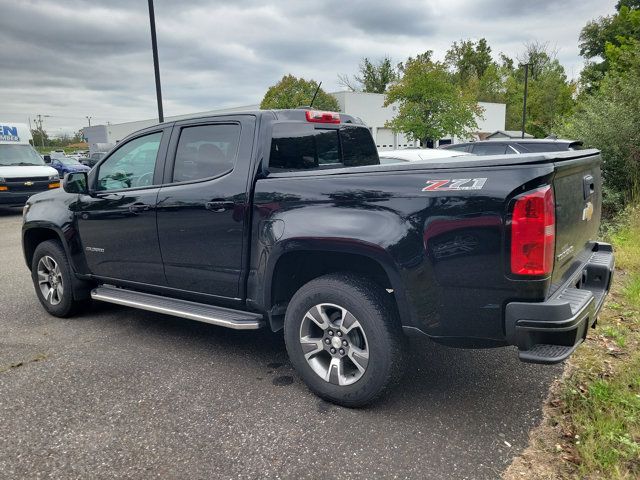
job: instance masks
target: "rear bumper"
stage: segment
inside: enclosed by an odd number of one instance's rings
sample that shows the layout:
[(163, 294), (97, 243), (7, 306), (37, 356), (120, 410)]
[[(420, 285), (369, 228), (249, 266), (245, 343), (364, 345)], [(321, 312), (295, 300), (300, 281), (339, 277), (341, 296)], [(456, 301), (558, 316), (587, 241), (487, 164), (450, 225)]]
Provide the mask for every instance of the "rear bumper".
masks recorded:
[(507, 304), (505, 315), (505, 332), (508, 343), (518, 347), (520, 359), (525, 362), (551, 364), (561, 362), (571, 355), (586, 337), (589, 327), (594, 325), (610, 287), (614, 268), (614, 257), (611, 245), (604, 243), (596, 243), (590, 258), (584, 267), (547, 300), (539, 303), (513, 302)]

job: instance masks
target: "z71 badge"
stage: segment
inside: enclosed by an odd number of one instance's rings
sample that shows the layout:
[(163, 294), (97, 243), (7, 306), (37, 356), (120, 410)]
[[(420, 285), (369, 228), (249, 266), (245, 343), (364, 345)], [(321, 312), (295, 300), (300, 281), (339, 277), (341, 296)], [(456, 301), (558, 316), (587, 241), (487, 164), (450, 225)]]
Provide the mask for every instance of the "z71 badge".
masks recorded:
[(467, 178), (468, 179), (453, 179), (431, 180), (426, 181), (427, 186), (422, 189), (422, 191), (454, 191), (477, 190), (481, 190), (487, 181), (487, 178), (475, 178), (471, 179)]

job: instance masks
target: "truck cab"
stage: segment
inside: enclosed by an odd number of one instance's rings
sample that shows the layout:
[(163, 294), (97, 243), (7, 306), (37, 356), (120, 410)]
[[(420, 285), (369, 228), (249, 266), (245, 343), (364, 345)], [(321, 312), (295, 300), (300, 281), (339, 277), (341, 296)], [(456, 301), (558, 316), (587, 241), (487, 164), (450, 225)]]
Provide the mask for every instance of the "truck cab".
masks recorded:
[(58, 172), (46, 164), (43, 159), (30, 144), (32, 137), (27, 125), (0, 121), (0, 206), (23, 206), (29, 197), (34, 194), (58, 188), (60, 184)]

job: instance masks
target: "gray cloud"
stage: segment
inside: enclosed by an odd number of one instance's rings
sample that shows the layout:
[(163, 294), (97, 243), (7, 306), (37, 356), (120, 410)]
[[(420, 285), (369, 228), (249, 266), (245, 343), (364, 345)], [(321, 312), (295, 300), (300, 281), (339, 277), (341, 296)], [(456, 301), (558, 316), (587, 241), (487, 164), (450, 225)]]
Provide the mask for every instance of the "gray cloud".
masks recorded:
[[(518, 0), (393, 0), (327, 0), (321, 1), (265, 0), (155, 0), (165, 114), (174, 115), (259, 102), (267, 87), (287, 73), (323, 81), (326, 90), (338, 90), (337, 73), (354, 73), (362, 56), (377, 58), (387, 54), (397, 62), (431, 48), (440, 59), (453, 40), (486, 37), (494, 52), (516, 56), (527, 40), (549, 41), (570, 75), (576, 77), (583, 62), (578, 56), (577, 39), (580, 29), (590, 19), (613, 12), (615, 0), (543, 0), (529, 3)], [(93, 123), (118, 122), (154, 117), (156, 109), (147, 9), (145, 1), (115, 0), (0, 0), (0, 118), (22, 122), (38, 113), (52, 115), (46, 122), (51, 131), (77, 129), (85, 123), (84, 115), (92, 115)]]

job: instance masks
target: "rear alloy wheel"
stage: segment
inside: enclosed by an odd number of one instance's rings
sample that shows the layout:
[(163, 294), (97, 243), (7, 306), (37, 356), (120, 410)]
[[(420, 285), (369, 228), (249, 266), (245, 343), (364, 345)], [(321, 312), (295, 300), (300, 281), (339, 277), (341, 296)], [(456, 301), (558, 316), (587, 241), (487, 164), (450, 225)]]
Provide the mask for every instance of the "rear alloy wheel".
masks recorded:
[(366, 370), (369, 358), (369, 351), (365, 333), (361, 325), (355, 317), (345, 308), (334, 304), (324, 303), (312, 307), (305, 315), (300, 327), (300, 341), (307, 363), (318, 376), (326, 381), (335, 385), (349, 385), (355, 383), (362, 377)]
[(404, 338), (396, 310), (391, 301), (391, 295), (378, 285), (368, 279), (349, 274), (329, 274), (310, 281), (297, 291), (289, 303), (285, 318), (285, 343), (292, 364), (309, 388), (320, 397), (337, 404), (349, 407), (358, 407), (372, 402), (400, 379)]

